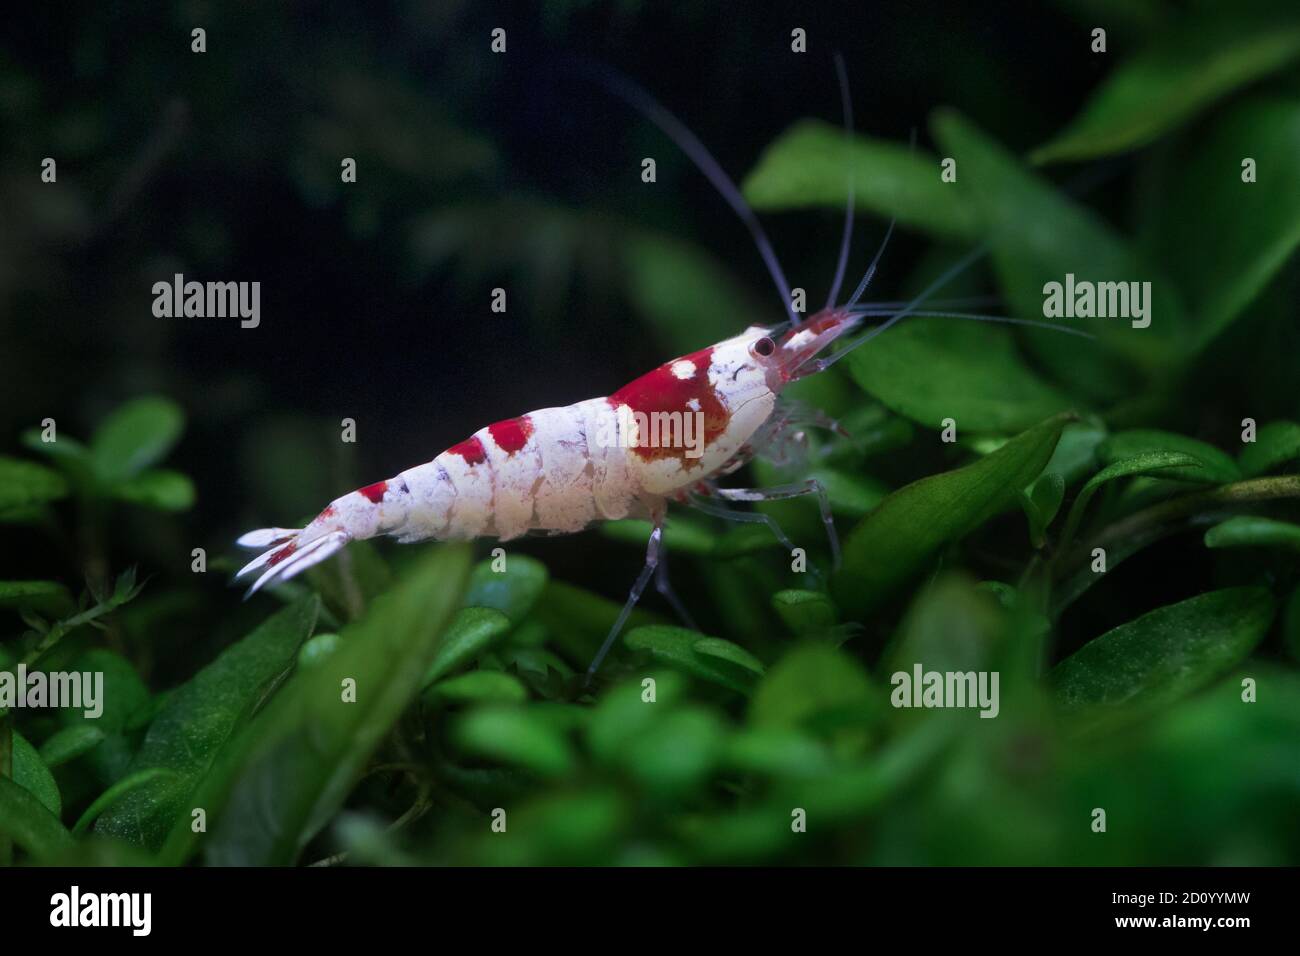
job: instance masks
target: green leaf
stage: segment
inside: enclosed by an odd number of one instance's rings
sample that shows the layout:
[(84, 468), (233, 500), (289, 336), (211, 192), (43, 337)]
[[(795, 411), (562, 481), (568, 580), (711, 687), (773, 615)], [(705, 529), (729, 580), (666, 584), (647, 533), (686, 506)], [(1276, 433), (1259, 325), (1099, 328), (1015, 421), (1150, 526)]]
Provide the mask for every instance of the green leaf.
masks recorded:
[[(851, 518), (861, 518), (881, 502), (890, 489), (883, 483), (866, 475), (825, 467), (810, 469), (807, 477), (819, 479), (825, 488), (834, 513)], [(784, 502), (789, 505), (798, 505), (795, 500)], [(813, 501), (809, 500), (805, 503), (811, 505)]]
[(1282, 547), (1300, 551), (1300, 525), (1258, 516), (1243, 516), (1231, 518), (1207, 530), (1204, 536), (1205, 545), (1210, 548), (1255, 547)]
[(129, 797), (137, 797), (143, 790), (153, 794), (172, 794), (183, 787), (180, 775), (164, 767), (148, 767), (130, 773), (116, 782), (89, 806), (78, 819), (72, 830), (73, 836), (80, 836), (105, 812), (121, 805), (122, 801)]
[(1282, 4), (1267, 12), (1250, 8), (1250, 4), (1237, 3), (1199, 16), (1188, 16), (1170, 29), (1158, 33), (1153, 43), (1118, 67), (1092, 97), (1080, 115), (1052, 141), (1033, 152), (1034, 162), (1088, 159), (1142, 147), (1234, 91), (1300, 58), (1300, 24), (1296, 21), (1294, 4), (1282, 19)]
[[(608, 763), (618, 763), (627, 751), (628, 741), (654, 723), (659, 708), (671, 708), (685, 697), (688, 684), (683, 676), (675, 671), (655, 671), (624, 683), (616, 684), (602, 693), (591, 712), (591, 718), (586, 725), (586, 743), (596, 758)], [(646, 684), (647, 680), (653, 680), (654, 700), (648, 700), (650, 684)]]
[(1087, 420), (1068, 424), (1063, 432), (1051, 459), (1045, 469), (1045, 473), (1056, 473), (1062, 475), (1068, 487), (1096, 470), (1097, 466), (1097, 450), (1108, 434), (1106, 427), (1098, 421)]
[(324, 660), (338, 650), (341, 640), (338, 634), (333, 632), (318, 634), (305, 641), (298, 651), (297, 659), (299, 667), (310, 668)]
[(1239, 480), (1242, 474), (1233, 459), (1223, 451), (1205, 442), (1172, 432), (1150, 429), (1135, 429), (1112, 434), (1098, 449), (1101, 459), (1109, 465), (1152, 452), (1178, 453), (1196, 459), (1196, 463), (1167, 471), (1161, 476), (1186, 481), (1220, 484)]
[[(158, 850), (172, 827), (189, 820), (189, 793), (211, 766), (218, 752), (293, 667), (300, 646), (315, 625), (320, 606), (320, 600), (313, 595), (275, 613), (174, 692), (148, 728), (143, 743), (128, 768), (128, 775), (138, 780), (128, 793), (124, 791), (98, 820), (96, 831)], [(146, 772), (159, 769), (169, 772), (144, 778)]]
[(1035, 480), (1049, 459), (1069, 417), (1059, 415), (1025, 431), (993, 453), (963, 468), (922, 479), (892, 493), (845, 538), (843, 568), (832, 580), (832, 595), (850, 615), (857, 618), (892, 596), (921, 569), (933, 553), (946, 544), (962, 538), (989, 519), (1017, 505), (1021, 490)]
[(764, 666), (758, 658), (740, 646), (724, 639), (709, 637), (705, 637), (695, 642), (691, 647), (695, 654), (729, 663), (760, 678), (764, 671)]
[(722, 758), (727, 738), (725, 727), (714, 713), (698, 707), (689, 706), (673, 709), (660, 709), (655, 712), (656, 719), (630, 741), (620, 763), (639, 783), (642, 790), (653, 797), (676, 797), (687, 793), (703, 783)]
[(62, 815), (62, 802), (58, 786), (49, 768), (35, 748), (20, 734), (14, 731), (12, 737), (12, 777), (15, 782), (35, 795), (49, 812), (57, 818)]
[[(593, 708), (592, 717), (586, 728), (586, 738), (589, 749), (598, 759), (611, 764), (619, 764), (626, 755), (629, 742), (653, 724), (660, 708), (670, 708), (683, 700), (687, 687), (687, 680), (675, 671), (663, 671), (644, 676), (632, 681), (619, 684), (602, 694)], [(649, 686), (646, 680), (653, 680), (654, 700), (648, 700)]]
[(1088, 505), (1099, 487), (1107, 482), (1128, 476), (1171, 473), (1176, 470), (1201, 467), (1201, 459), (1180, 451), (1140, 451), (1112, 463), (1092, 477), (1079, 492), (1071, 508), (1058, 545), (1062, 550), (1072, 538), (1077, 530)]
[(870, 724), (880, 713), (880, 701), (866, 674), (856, 659), (825, 642), (807, 642), (792, 649), (771, 668), (755, 690), (749, 706), (749, 723), (756, 728), (821, 732), (845, 724)]
[[(193, 796), (193, 805), (207, 808), (209, 823), (207, 859), (212, 864), (286, 864), (294, 861), (308, 841), (334, 816), (364, 769), (365, 763), (419, 689), (464, 592), (469, 573), (469, 551), (461, 544), (428, 549), (390, 591), (373, 601), (364, 617), (345, 628), (339, 650), (309, 671), (296, 674), (221, 754)], [(172, 829), (161, 857), (174, 863), (187, 858), (195, 841), (186, 819)], [(350, 687), (355, 689), (355, 701), (344, 698)], [(274, 792), (271, 804), (264, 796)]]
[(514, 623), (519, 623), (530, 611), (547, 584), (549, 572), (543, 563), (527, 555), (507, 555), (504, 571), (493, 571), (494, 559), (481, 562), (474, 567), (465, 601), (467, 606), (493, 608), (501, 612)]
[(893, 142), (856, 136), (849, 140), (843, 130), (819, 120), (805, 120), (794, 125), (768, 146), (742, 185), (742, 192), (756, 210), (769, 211), (818, 207), (845, 208), (851, 178), (856, 208), (888, 217), (896, 216), (899, 222), (945, 238), (969, 239), (977, 236), (978, 224), (974, 211), (939, 176), (939, 158)]
[(135, 476), (164, 459), (179, 439), (184, 429), (184, 416), (179, 406), (165, 398), (153, 396), (135, 399), (119, 407), (97, 430), (90, 446), (96, 472), (103, 481), (113, 484)]
[[(683, 628), (660, 625), (637, 627), (626, 634), (623, 641), (630, 649), (648, 652), (655, 662), (741, 693), (748, 693), (753, 683), (752, 668), (734, 666), (731, 660), (720, 660), (716, 653), (703, 653), (695, 648), (701, 640), (707, 640), (703, 634)], [(717, 651), (717, 645), (708, 645), (706, 650)]]
[(1259, 427), (1255, 442), (1245, 444), (1238, 458), (1239, 467), (1244, 477), (1253, 478), (1276, 470), (1286, 463), (1300, 459), (1300, 424), (1289, 421), (1277, 421)]
[(152, 703), (151, 695), (132, 663), (122, 656), (105, 648), (92, 647), (77, 654), (67, 663), (59, 662), (56, 669), (84, 673), (102, 673), (103, 683), (99, 702), (103, 712), (96, 718), (88, 717), (82, 708), (65, 708), (58, 711), (58, 719), (64, 727), (93, 727), (104, 735), (104, 740), (85, 754), (83, 765), (87, 767), (100, 787), (107, 787), (125, 773), (134, 752), (134, 742), (130, 735), (140, 724), (141, 717), (147, 714)]
[(68, 850), (74, 845), (73, 837), (33, 793), (6, 777), (0, 775), (0, 835), (7, 837), (38, 860), (48, 859)]
[(883, 673), (910, 672), (917, 663), (929, 671), (967, 672), (993, 669), (995, 656), (1004, 634), (1003, 606), (996, 595), (986, 588), (982, 589), (960, 573), (949, 572), (940, 576), (918, 594), (882, 656), (880, 668)]
[(469, 703), (494, 703), (513, 704), (522, 703), (528, 699), (528, 691), (519, 680), (510, 674), (498, 671), (477, 670), (440, 681), (425, 694), (425, 700), (433, 702)]
[(785, 780), (793, 778), (812, 778), (831, 772), (832, 766), (827, 749), (820, 741), (803, 733), (777, 727), (750, 728), (737, 734), (731, 740), (727, 750), (726, 761), (730, 766), (747, 773), (759, 773)]
[(1063, 501), (1065, 486), (1065, 478), (1056, 472), (1046, 471), (1023, 493), (1022, 504), (1028, 519), (1031, 543), (1036, 549), (1045, 546), (1046, 531), (1054, 519)]
[(1075, 282), (1150, 283), (1150, 296), (1143, 296), (1149, 327), (1133, 328), (1133, 318), (1101, 317), (1051, 319), (1096, 335), (1096, 342), (1048, 330), (1022, 329), (1026, 344), (1059, 382), (1068, 384), (1071, 393), (1098, 402), (1111, 402), (1130, 395), (1143, 370), (1150, 375), (1174, 365), (1190, 348), (1187, 320), (1178, 289), (1097, 213), (1072, 201), (963, 118), (948, 110), (939, 110), (933, 123), (934, 134), (961, 168), (957, 187), (969, 190), (991, 242), (995, 267), (1013, 315), (1035, 320), (1044, 318), (1049, 282), (1065, 286), (1071, 274)]
[(59, 473), (43, 466), (23, 460), (0, 456), (0, 511), (25, 508), (65, 497), (68, 492), (67, 482)]
[(70, 762), (92, 750), (107, 738), (104, 731), (89, 723), (65, 727), (54, 733), (43, 742), (40, 749), (40, 754), (46, 765), (53, 769)]
[(1238, 665), (1264, 637), (1274, 616), (1274, 599), (1265, 588), (1244, 587), (1214, 591), (1151, 612), (1099, 636), (1059, 664), (1050, 675), (1059, 702), (1067, 711), (1096, 710), (1097, 716), (1123, 708), (1127, 714), (1150, 712), (1206, 685)]
[(460, 610), (448, 627), (420, 683), (422, 687), (427, 687), (453, 671), (476, 661), (510, 631), (512, 625), (510, 619), (500, 611), (481, 607), (468, 607)]
[(113, 496), (122, 500), (163, 511), (184, 511), (192, 507), (195, 499), (195, 490), (192, 481), (186, 476), (173, 470), (155, 469), (121, 481), (112, 487)]
[(55, 617), (70, 614), (75, 610), (75, 604), (70, 593), (66, 587), (58, 582), (38, 580), (26, 580), (24, 581), (0, 581), (0, 607), (35, 611), (44, 615)]
[[(1162, 152), (1143, 189), (1151, 194), (1146, 204), (1145, 241), (1180, 285), (1187, 301), (1195, 304), (1195, 350), (1205, 350), (1259, 296), (1300, 245), (1300, 195), (1291, 172), (1296, 154), (1300, 154), (1300, 97), (1260, 96), (1226, 108), (1208, 129), (1189, 130), (1184, 139)], [(1248, 157), (1255, 162), (1255, 182), (1244, 182), (1242, 162)]]
[(1008, 329), (979, 323), (940, 318), (911, 318), (848, 357), (849, 371), (860, 386), (891, 409), (928, 428), (939, 430), (945, 418), (954, 417), (959, 429), (983, 432), (1015, 432), (1071, 407), (1072, 400), (1036, 375), (1021, 358)]
[(89, 468), (90, 452), (84, 445), (72, 437), (55, 435), (55, 441), (43, 441), (41, 429), (32, 428), (23, 432), (20, 437), (20, 442), (24, 447), (74, 468), (80, 472)]
[(631, 857), (639, 852), (636, 848), (624, 849), (622, 838), (634, 811), (627, 796), (611, 786), (598, 786), (571, 790), (554, 789), (523, 805), (509, 817), (509, 826), (514, 838), (504, 841), (487, 834), (481, 837), (480, 849), (473, 861), (478, 864), (515, 867), (544, 865), (595, 866), (617, 860), (620, 850)]
[(839, 610), (827, 594), (815, 591), (790, 589), (777, 592), (772, 598), (772, 605), (790, 631), (800, 637), (824, 632), (839, 622)]
[(103, 673), (102, 712), (97, 718), (87, 717), (81, 708), (66, 708), (59, 711), (59, 715), (65, 726), (79, 726), (88, 722), (108, 735), (134, 726), (134, 717), (150, 705), (151, 694), (131, 662), (121, 655), (105, 648), (91, 647), (76, 655), (65, 669), (83, 673)]
[(561, 729), (533, 710), (502, 706), (480, 707), (461, 718), (454, 726), (454, 738), (461, 749), (481, 757), (517, 766), (544, 777), (559, 777), (571, 772), (577, 763), (574, 750)]

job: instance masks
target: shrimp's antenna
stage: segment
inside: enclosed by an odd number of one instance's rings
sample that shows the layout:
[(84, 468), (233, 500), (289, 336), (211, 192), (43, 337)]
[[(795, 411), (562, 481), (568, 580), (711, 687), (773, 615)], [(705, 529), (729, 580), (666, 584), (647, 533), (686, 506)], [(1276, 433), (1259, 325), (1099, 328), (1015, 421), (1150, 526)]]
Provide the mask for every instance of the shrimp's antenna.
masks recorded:
[[(1035, 327), (1065, 332), (1089, 339), (1097, 338), (1090, 333), (1060, 325), (1000, 316), (989, 316), (966, 313), (921, 311), (920, 307), (929, 297), (974, 263), (987, 252), (989, 243), (985, 242), (978, 245), (946, 270), (905, 307), (895, 312), (882, 324), (874, 328), (846, 347), (828, 358), (816, 360), (811, 371), (823, 371), (841, 360), (847, 355), (910, 316), (931, 314), (939, 316)], [(868, 317), (882, 314), (882, 310), (867, 309), (855, 313)]]
[[(844, 277), (851, 244), (853, 227), (855, 196), (852, 165), (850, 160), (848, 180), (848, 189), (843, 231), (839, 255), (832, 285), (824, 309), (832, 308), (837, 297)], [(837, 51), (834, 55), (834, 62), (839, 86), (845, 132), (846, 145), (851, 148), (853, 135), (853, 111), (846, 66), (842, 55)]]
[(978, 245), (946, 270), (906, 306), (880, 325), (874, 328), (845, 348), (826, 359), (816, 360), (816, 371), (823, 371), (841, 360), (847, 355), (915, 312), (928, 297), (941, 288), (985, 254), (989, 243), (985, 242)]
[[(857, 305), (875, 275), (877, 268), (895, 228), (897, 217), (892, 216), (885, 235), (866, 272), (846, 306), (850, 310)], [(914, 151), (917, 137), (916, 128), (912, 127), (909, 139), (909, 149)]]
[[(1057, 331), (1088, 339), (1095, 339), (1097, 336), (1083, 330), (1059, 324), (1011, 317), (941, 310), (913, 310), (908, 313), (910, 317), (931, 317), (948, 318), (1023, 326)], [(893, 316), (896, 310), (890, 309), (867, 309), (853, 312), (849, 314), (866, 318)]]
[(795, 325), (800, 321), (793, 309), (791, 291), (772, 244), (753, 210), (744, 199), (739, 189), (696, 135), (647, 91), (629, 78), (610, 67), (587, 63), (586, 69), (597, 76), (611, 92), (623, 99), (653, 122), (670, 138), (710, 181), (747, 227), (782, 297), (785, 311)]
[[(930, 301), (930, 307), (938, 309), (955, 309), (990, 305), (994, 305), (1002, 301), (1002, 297), (997, 295), (979, 295)], [(910, 304), (911, 300), (873, 300), (861, 303), (855, 310), (863, 313), (874, 312), (890, 314)]]
[(896, 217), (892, 217), (885, 235), (872, 260), (866, 272), (846, 306), (849, 310), (855, 307), (873, 279), (882, 256), (895, 228)]

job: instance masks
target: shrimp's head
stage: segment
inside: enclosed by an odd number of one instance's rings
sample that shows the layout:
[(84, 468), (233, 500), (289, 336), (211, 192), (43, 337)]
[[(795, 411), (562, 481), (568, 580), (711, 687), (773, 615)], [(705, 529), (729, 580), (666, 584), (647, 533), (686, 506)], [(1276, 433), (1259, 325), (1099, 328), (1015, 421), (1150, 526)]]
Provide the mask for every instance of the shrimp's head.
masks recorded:
[(741, 337), (750, 362), (764, 371), (768, 387), (774, 392), (779, 392), (785, 385), (819, 371), (818, 359), (837, 339), (859, 327), (862, 321), (861, 315), (828, 308), (815, 314), (796, 326), (785, 328), (750, 327)]

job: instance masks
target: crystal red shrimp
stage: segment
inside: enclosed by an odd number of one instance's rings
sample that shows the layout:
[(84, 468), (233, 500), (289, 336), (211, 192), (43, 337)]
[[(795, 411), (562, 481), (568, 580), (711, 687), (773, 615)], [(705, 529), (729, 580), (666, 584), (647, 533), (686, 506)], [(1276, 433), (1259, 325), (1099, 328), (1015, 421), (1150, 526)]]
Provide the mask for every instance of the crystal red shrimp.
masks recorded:
[[(586, 676), (590, 680), (653, 575), (663, 596), (689, 621), (667, 582), (663, 557), (663, 526), (669, 502), (684, 502), (719, 517), (766, 523), (785, 546), (793, 547), (776, 523), (765, 514), (728, 510), (715, 501), (751, 502), (816, 494), (836, 562), (839, 552), (826, 491), (816, 480), (766, 489), (722, 488), (716, 483), (777, 442), (792, 425), (837, 426), (817, 412), (805, 413), (779, 401), (782, 390), (793, 381), (821, 371), (909, 315), (941, 315), (990, 321), (1023, 321), (964, 313), (920, 311), (920, 304), (984, 253), (981, 247), (960, 260), (910, 303), (859, 304), (893, 230), (892, 222), (864, 277), (846, 304), (835, 306), (851, 240), (852, 184), (837, 269), (826, 308), (803, 321), (791, 308), (790, 289), (768, 237), (737, 188), (695, 135), (637, 85), (610, 71), (601, 71), (604, 83), (659, 125), (705, 174), (746, 224), (783, 299), (788, 319), (773, 328), (753, 325), (739, 335), (661, 365), (608, 396), (532, 412), (487, 426), (429, 461), (336, 499), (302, 529), (268, 528), (242, 535), (237, 544), (266, 551), (239, 571), (237, 578), (259, 572), (248, 593), (290, 578), (338, 552), (350, 542), (386, 534), (402, 542), (491, 538), (508, 542), (530, 532), (572, 534), (598, 521), (637, 517), (653, 522), (644, 567)], [(830, 346), (868, 317), (887, 319), (844, 349), (827, 356)], [(852, 134), (851, 104), (842, 59), (835, 57), (847, 136)], [(640, 430), (653, 422), (678, 424), (677, 441), (662, 444)], [(685, 440), (687, 422), (700, 423), (694, 441)], [(1084, 336), (1076, 329), (1050, 326)]]
[[(733, 338), (676, 359), (636, 379), (609, 396), (536, 411), (487, 426), (423, 464), (347, 494), (330, 503), (310, 524), (300, 529), (269, 528), (241, 536), (240, 546), (269, 549), (238, 572), (240, 577), (261, 570), (249, 593), (289, 578), (336, 553), (349, 542), (387, 534), (402, 542), (491, 538), (509, 542), (529, 532), (574, 533), (597, 521), (636, 517), (661, 522), (670, 500), (686, 501), (690, 492), (739, 467), (752, 455), (751, 440), (772, 417), (781, 389), (810, 370), (814, 357), (862, 320), (857, 313), (829, 310), (774, 338), (772, 330), (756, 326)], [(688, 418), (703, 424), (699, 443), (656, 444), (625, 422), (685, 422)]]

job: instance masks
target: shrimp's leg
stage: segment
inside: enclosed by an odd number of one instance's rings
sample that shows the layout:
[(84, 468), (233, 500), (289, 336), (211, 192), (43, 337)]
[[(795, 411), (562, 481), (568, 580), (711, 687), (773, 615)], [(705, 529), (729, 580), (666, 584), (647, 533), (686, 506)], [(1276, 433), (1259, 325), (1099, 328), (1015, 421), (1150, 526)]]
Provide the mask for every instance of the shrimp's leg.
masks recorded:
[[(728, 520), (746, 523), (759, 523), (767, 525), (779, 542), (789, 550), (794, 550), (794, 545), (772, 516), (757, 512), (736, 511), (708, 502), (705, 497), (697, 493), (692, 493), (690, 497), (691, 506), (704, 513)], [(716, 493), (716, 489), (712, 493)]]
[[(823, 483), (814, 477), (801, 482), (758, 489), (738, 489), (710, 488), (710, 495), (725, 500), (755, 502), (781, 500), (812, 494), (817, 495), (823, 524), (826, 530), (835, 570), (839, 568), (841, 561), (840, 547), (833, 519), (828, 493)], [(760, 513), (734, 512), (721, 508), (701, 509), (733, 520), (750, 521), (761, 521), (769, 525), (783, 545), (792, 549), (791, 544), (774, 520), (768, 516)], [(696, 501), (696, 506), (700, 508), (700, 502)]]
[(648, 541), (645, 565), (633, 585), (628, 598), (620, 613), (588, 669), (583, 685), (584, 689), (590, 685), (595, 673), (603, 661), (650, 580), (660, 562), (663, 532), (663, 513), (654, 515), (654, 525)]
[(664, 597), (687, 628), (698, 631), (698, 627), (671, 585), (668, 575), (668, 563), (667, 548), (663, 546), (661, 541), (661, 546), (658, 563), (655, 574), (656, 589)]

